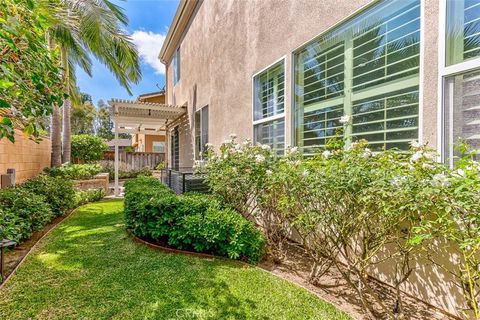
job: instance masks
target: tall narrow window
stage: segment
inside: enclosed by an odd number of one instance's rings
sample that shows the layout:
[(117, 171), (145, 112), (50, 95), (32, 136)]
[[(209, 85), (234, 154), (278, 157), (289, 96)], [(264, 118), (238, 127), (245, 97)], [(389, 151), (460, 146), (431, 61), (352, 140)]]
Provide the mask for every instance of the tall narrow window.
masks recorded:
[[(452, 73), (444, 72), (443, 128), (443, 142), (442, 159), (451, 166), (454, 166), (458, 155), (454, 146), (460, 142), (464, 142), (472, 149), (480, 150), (480, 0), (447, 0), (445, 40), (446, 40), (445, 53), (446, 58), (445, 66), (457, 65)], [(480, 160), (480, 155), (476, 155), (476, 161)], [(468, 64), (460, 64), (468, 60)]]
[(204, 154), (206, 150), (206, 145), (208, 142), (208, 106), (206, 106), (201, 109), (195, 112), (195, 159), (199, 160), (203, 159)]
[(173, 62), (174, 82), (174, 86), (180, 79), (180, 47), (178, 47), (175, 52), (173, 58)]
[(268, 145), (272, 148), (279, 154), (283, 154), (284, 150), (284, 129), (285, 125), (284, 116), (284, 63), (282, 61), (254, 77), (254, 101), (253, 105), (254, 119), (254, 142)]
[[(351, 141), (366, 139), (373, 149), (395, 148), (404, 149), (408, 148), (408, 142), (418, 138), (418, 107), (420, 35), (420, 0), (385, 0), (376, 5), (297, 51), (295, 55), (295, 100), (296, 144), (307, 154), (317, 153), (317, 147), (323, 147), (328, 140), (336, 136), (345, 137), (348, 146)], [(350, 122), (345, 126), (339, 120), (344, 115), (349, 115)]]

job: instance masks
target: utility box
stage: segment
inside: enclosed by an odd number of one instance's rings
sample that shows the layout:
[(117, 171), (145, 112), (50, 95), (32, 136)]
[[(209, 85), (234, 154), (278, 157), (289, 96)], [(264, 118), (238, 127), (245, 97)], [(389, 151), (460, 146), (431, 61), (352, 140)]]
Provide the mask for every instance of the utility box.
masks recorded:
[(12, 176), (12, 181), (14, 187), (16, 184), (16, 169), (14, 168), (8, 168), (7, 170), (7, 174), (13, 175)]

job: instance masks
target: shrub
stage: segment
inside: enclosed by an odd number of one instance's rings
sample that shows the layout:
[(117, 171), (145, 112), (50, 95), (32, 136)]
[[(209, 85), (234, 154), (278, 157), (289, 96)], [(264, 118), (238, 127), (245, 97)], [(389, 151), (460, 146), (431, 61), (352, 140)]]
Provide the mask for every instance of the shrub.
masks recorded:
[(233, 210), (221, 208), (220, 203), (207, 195), (189, 194), (178, 196), (154, 178), (143, 177), (129, 181), (125, 185), (125, 206), (126, 224), (138, 236), (164, 241), (169, 245), (176, 248), (209, 253), (225, 256), (234, 259), (240, 259), (255, 263), (261, 258), (264, 244), (264, 238), (251, 221), (249, 221)]
[(71, 139), (71, 147), (72, 159), (77, 163), (89, 162), (103, 159), (104, 152), (108, 150), (108, 146), (104, 142), (102, 138), (96, 136), (85, 134), (80, 135), (73, 135)]
[[(152, 174), (149, 168), (145, 167), (143, 168), (127, 170), (120, 170), (119, 168), (119, 179), (127, 179), (136, 178), (142, 176), (151, 176)], [(109, 179), (113, 180), (115, 176), (114, 166), (109, 164), (102, 168), (103, 173), (104, 172), (108, 172), (109, 174)]]
[(59, 167), (46, 168), (45, 171), (48, 174), (55, 177), (60, 177), (68, 179), (78, 180), (85, 179), (90, 179), (94, 176), (102, 171), (102, 167), (97, 164), (65, 164)]
[(373, 301), (382, 308), (382, 313), (394, 319), (393, 306), (386, 305), (369, 280), (367, 272), (380, 263), (388, 262), (392, 267), (392, 280), (397, 290), (396, 310), (402, 312), (400, 287), (416, 270), (415, 264), (418, 258), (425, 258), (443, 268), (443, 261), (430, 253), (456, 250), (461, 261), (453, 272), (466, 297), (466, 309), (476, 316), (480, 316), (478, 309), (480, 289), (480, 167), (471, 152), (464, 155), (458, 162), (459, 167), (453, 170), (436, 161), (437, 153), (413, 141), (409, 152), (394, 150), (372, 152), (364, 140), (345, 148), (343, 141), (332, 140), (319, 155), (304, 159), (295, 148), (289, 148), (285, 157), (276, 159), (267, 146), (254, 146), (248, 141), (240, 145), (234, 139), (223, 144), (217, 154), (212, 147), (208, 151), (208, 160), (203, 169), (212, 192), (226, 204), (258, 219), (264, 229), (270, 247), (277, 246), (269, 252), (280, 255), (282, 239), (294, 229), (307, 252), (313, 260), (310, 280), (317, 282), (328, 268), (334, 266), (357, 294), (366, 310), (375, 318), (372, 306)]
[(75, 189), (71, 180), (60, 177), (53, 177), (43, 174), (25, 182), (21, 187), (31, 192), (30, 193), (44, 196), (47, 203), (55, 216), (60, 216), (66, 213), (67, 211), (75, 206)]
[(20, 241), (29, 238), (33, 232), (40, 229), (52, 219), (54, 215), (44, 196), (36, 194), (20, 186), (21, 187), (12, 187), (0, 190), (0, 212), (4, 213), (0, 218), (0, 229), (3, 237), (16, 241)]
[(75, 206), (79, 206), (87, 203), (94, 202), (102, 200), (105, 196), (106, 195), (104, 189), (99, 188), (101, 189), (78, 190), (75, 192), (75, 196), (74, 200)]

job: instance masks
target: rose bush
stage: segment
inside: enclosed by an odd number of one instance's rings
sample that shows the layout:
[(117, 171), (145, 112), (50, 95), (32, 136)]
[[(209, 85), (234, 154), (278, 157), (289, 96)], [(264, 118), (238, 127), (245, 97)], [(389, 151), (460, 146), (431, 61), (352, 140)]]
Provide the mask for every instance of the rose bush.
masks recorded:
[[(473, 313), (478, 318), (478, 303), (480, 288), (480, 187), (479, 166), (465, 147), (456, 169), (451, 169), (438, 162), (436, 152), (416, 142), (412, 142), (410, 150), (406, 152), (395, 150), (371, 152), (366, 141), (355, 142), (346, 148), (342, 140), (333, 140), (315, 156), (304, 159), (296, 148), (287, 148), (285, 157), (277, 158), (267, 145), (254, 145), (249, 141), (238, 143), (234, 137), (221, 145), (218, 151), (209, 145), (206, 162), (201, 171), (207, 175), (206, 181), (215, 196), (244, 215), (255, 219), (265, 232), (270, 254), (274, 260), (281, 260), (284, 254), (283, 245), (288, 238), (298, 240), (313, 260), (310, 281), (320, 282), (322, 274), (331, 267), (335, 267), (347, 282), (357, 293), (365, 309), (375, 317), (374, 304), (381, 307), (381, 312), (391, 318), (395, 317), (395, 312), (402, 312), (400, 287), (415, 271), (415, 261), (420, 256), (427, 258), (440, 267), (446, 267), (435, 258), (434, 251), (455, 250), (462, 259), (453, 272), (465, 294), (466, 302), (465, 311)], [(395, 306), (388, 306), (372, 286), (367, 273), (385, 261), (392, 266), (392, 278), (396, 287), (397, 299)]]

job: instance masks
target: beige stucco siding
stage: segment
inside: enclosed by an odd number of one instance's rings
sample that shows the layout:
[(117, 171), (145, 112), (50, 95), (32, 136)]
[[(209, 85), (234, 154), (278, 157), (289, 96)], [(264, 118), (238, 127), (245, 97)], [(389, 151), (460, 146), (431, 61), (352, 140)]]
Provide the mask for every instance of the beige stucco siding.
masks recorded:
[[(233, 132), (241, 138), (253, 138), (252, 113), (252, 76), (281, 58), (285, 58), (285, 84), (286, 144), (291, 144), (291, 85), (292, 52), (297, 48), (369, 3), (370, 0), (348, 1), (218, 1), (205, 0), (198, 7), (180, 43), (181, 75), (180, 80), (174, 87), (172, 60), (167, 66), (167, 103), (179, 105), (187, 104), (189, 116), (197, 109), (209, 104), (209, 141), (217, 146)], [(193, 130), (193, 121), (190, 121), (191, 130)], [(190, 145), (194, 142), (190, 136)]]

